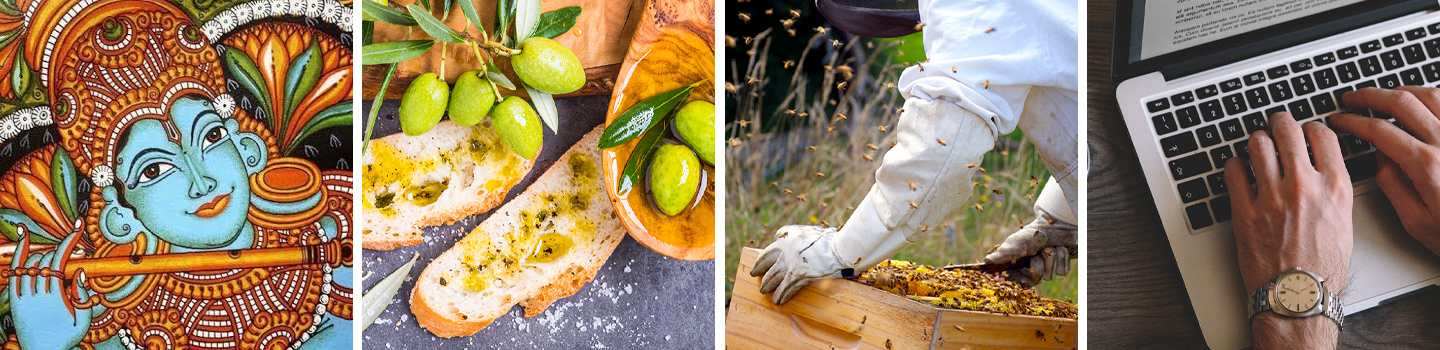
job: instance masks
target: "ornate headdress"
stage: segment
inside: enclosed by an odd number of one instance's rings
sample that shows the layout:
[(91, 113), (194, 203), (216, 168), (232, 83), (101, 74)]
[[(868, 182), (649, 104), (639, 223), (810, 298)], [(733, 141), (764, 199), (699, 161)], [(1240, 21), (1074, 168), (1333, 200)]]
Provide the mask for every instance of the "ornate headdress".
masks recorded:
[(165, 1), (141, 0), (52, 0), (33, 5), (24, 15), (29, 30), (25, 38), (25, 59), (41, 76), (51, 100), (51, 118), (59, 130), (63, 147), (75, 156), (75, 166), (99, 187), (112, 185), (118, 143), (125, 130), (139, 120), (156, 119), (165, 123), (168, 137), (178, 138), (178, 132), (169, 121), (168, 110), (174, 100), (187, 95), (200, 95), (214, 102), (222, 117), (237, 115), (233, 99), (226, 94), (225, 80), (217, 52), (199, 26), (177, 7)]

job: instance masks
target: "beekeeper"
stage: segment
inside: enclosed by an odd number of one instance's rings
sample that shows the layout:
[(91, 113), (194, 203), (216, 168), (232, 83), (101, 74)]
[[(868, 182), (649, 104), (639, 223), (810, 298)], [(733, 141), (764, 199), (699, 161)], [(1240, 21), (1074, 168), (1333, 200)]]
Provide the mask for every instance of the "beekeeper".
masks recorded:
[(918, 23), (906, 23), (904, 11), (864, 9), (869, 0), (817, 0), (817, 5), (834, 27), (858, 35), (890, 34), (900, 24), (922, 29), (927, 60), (904, 70), (897, 85), (906, 99), (897, 129), (898, 144), (885, 156), (876, 174), (876, 183), (840, 229), (797, 225), (784, 226), (776, 231), (776, 240), (764, 250), (750, 274), (761, 277), (761, 293), (773, 293), (775, 304), (785, 303), (801, 288), (819, 279), (855, 276), (897, 253), (964, 207), (972, 190), (973, 167), (994, 146), (997, 137), (1020, 128), (1037, 149), (1051, 175), (1035, 204), (1036, 218), (985, 257), (987, 263), (1029, 262), (1030, 267), (1013, 278), (1029, 284), (1069, 273), (1070, 250), (1077, 247), (1078, 115), (1077, 3), (1070, 1), (1016, 0), (918, 0)]

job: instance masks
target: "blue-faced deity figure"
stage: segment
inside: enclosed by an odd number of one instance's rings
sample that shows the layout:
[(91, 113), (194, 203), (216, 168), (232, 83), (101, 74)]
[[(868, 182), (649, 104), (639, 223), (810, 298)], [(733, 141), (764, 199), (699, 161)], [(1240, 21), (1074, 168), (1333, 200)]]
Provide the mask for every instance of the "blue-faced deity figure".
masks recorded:
[(349, 155), (348, 144), (325, 134), (347, 134), (351, 123), (350, 4), (328, 0), (219, 1), (117, 0), (1, 0), (17, 10), (13, 27), (0, 15), (0, 46), (0, 61), (18, 64), (0, 69), (11, 80), (0, 92), (0, 117), (0, 146), (44, 135), (0, 175), (0, 250), (14, 253), (4, 277), (10, 327), (0, 326), (7, 349), (154, 349), (159, 348), (350, 349), (352, 322), (351, 229), (351, 174), (343, 160), (322, 171), (311, 143), (327, 143)]

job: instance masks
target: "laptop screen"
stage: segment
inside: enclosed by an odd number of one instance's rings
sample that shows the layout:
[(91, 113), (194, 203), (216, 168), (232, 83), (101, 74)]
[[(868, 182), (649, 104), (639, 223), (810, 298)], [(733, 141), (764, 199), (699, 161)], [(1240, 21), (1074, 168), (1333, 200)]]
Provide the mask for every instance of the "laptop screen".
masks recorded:
[(1438, 8), (1436, 0), (1116, 0), (1115, 46), (1112, 58), (1112, 77), (1116, 82), (1160, 70), (1168, 80), (1228, 64), (1399, 17)]
[(1207, 43), (1356, 3), (1361, 0), (1134, 0), (1132, 37), (1140, 40), (1132, 40), (1131, 62), (1146, 59)]

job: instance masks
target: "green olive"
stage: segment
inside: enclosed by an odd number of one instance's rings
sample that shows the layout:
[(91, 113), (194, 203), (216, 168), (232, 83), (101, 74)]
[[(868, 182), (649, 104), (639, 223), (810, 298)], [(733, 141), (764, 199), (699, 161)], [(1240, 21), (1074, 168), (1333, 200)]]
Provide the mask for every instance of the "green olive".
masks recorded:
[(533, 158), (540, 148), (543, 138), (541, 123), (535, 110), (524, 100), (515, 96), (509, 96), (496, 106), (491, 114), (493, 126), (505, 145), (524, 158), (528, 159)]
[(679, 111), (676, 117), (676, 128), (681, 139), (697, 153), (700, 159), (709, 164), (715, 164), (714, 157), (714, 125), (715, 107), (712, 103), (705, 101), (695, 101), (687, 104)]
[(586, 81), (583, 68), (573, 52), (562, 45), (550, 39), (542, 37), (532, 37), (523, 41), (519, 47), (521, 53), (511, 56), (513, 69), (521, 80), (540, 91), (551, 94), (561, 94), (573, 92), (581, 88)]
[(422, 135), (432, 129), (444, 115), (449, 97), (449, 87), (447, 83), (439, 79), (435, 73), (425, 73), (413, 80), (402, 97), (399, 112), (402, 131), (406, 134), (412, 136)]
[(681, 144), (667, 144), (659, 147), (655, 152), (650, 169), (650, 189), (657, 205), (665, 215), (671, 216), (677, 215), (688, 207), (696, 196), (700, 183), (700, 164), (694, 152)]
[(451, 120), (462, 126), (472, 126), (478, 124), (489, 112), (495, 103), (495, 92), (493, 87), (487, 79), (483, 78), (484, 70), (472, 70), (462, 74), (457, 80), (449, 100), (449, 115)]

